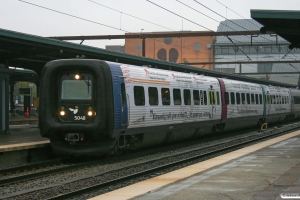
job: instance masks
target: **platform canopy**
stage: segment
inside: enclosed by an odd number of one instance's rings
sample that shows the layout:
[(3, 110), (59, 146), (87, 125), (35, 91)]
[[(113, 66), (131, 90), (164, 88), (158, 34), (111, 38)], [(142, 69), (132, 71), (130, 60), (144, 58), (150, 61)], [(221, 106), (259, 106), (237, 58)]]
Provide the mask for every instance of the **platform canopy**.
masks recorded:
[(221, 77), (231, 79), (244, 81), (261, 84), (285, 87), (297, 87), (294, 85), (261, 79), (253, 78), (234, 74), (230, 74), (193, 67), (188, 65), (180, 64), (154, 59), (127, 54), (114, 52), (99, 48), (69, 42), (46, 38), (38, 36), (21, 33), (3, 29), (0, 29), (0, 65), (8, 67), (8, 66), (17, 67), (33, 70), (40, 75), (43, 67), (49, 61), (57, 59), (66, 59), (79, 57), (83, 56), (88, 59), (98, 59), (141, 66), (144, 65), (156, 68), (196, 74), (202, 74), (208, 76)]
[(264, 26), (260, 29), (260, 32), (264, 34), (270, 32), (271, 32), (275, 33), (291, 43), (289, 47), (290, 47), (290, 49), (296, 48), (300, 48), (300, 11), (280, 10), (251, 10), (251, 18), (252, 18)]

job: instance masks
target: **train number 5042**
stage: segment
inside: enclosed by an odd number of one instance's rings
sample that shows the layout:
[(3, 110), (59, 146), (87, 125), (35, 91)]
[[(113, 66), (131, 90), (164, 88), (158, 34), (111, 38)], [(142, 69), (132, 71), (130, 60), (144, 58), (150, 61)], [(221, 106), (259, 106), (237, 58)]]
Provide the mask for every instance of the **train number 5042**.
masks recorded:
[(74, 116), (74, 120), (86, 120), (86, 117), (84, 116)]

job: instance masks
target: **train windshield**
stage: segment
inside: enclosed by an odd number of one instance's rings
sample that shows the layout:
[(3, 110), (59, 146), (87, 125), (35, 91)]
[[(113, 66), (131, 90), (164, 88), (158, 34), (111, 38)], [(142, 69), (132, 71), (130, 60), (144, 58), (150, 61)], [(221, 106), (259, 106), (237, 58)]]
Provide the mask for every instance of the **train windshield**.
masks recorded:
[(92, 80), (62, 80), (61, 87), (61, 99), (68, 100), (68, 99), (85, 100), (92, 99)]

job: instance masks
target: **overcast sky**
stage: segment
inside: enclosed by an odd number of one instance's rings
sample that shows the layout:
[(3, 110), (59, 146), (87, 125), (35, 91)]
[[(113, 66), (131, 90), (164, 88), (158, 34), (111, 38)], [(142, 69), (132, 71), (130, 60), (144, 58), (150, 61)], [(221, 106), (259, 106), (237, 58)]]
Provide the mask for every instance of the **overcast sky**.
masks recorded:
[[(223, 21), (224, 17), (230, 19), (241, 19), (245, 18), (250, 19), (250, 9), (289, 10), (295, 10), (300, 9), (300, 0), (197, 0), (199, 3), (193, 0), (107, 0), (27, 0), (23, 1), (15, 0), (0, 0), (1, 4), (0, 9), (0, 28), (25, 33), (41, 36), (58, 36), (101, 35), (124, 34), (127, 32), (139, 32), (176, 31), (185, 30), (198, 31), (217, 30), (218, 22)], [(86, 41), (82, 44), (103, 48), (107, 45), (124, 45), (124, 40), (103, 40), (101, 41)], [(168, 10), (179, 15), (173, 14), (163, 9)], [(164, 9), (152, 4), (154, 3), (164, 8)], [(200, 12), (210, 17), (209, 18), (199, 13)], [(78, 40), (73, 42), (79, 43)]]

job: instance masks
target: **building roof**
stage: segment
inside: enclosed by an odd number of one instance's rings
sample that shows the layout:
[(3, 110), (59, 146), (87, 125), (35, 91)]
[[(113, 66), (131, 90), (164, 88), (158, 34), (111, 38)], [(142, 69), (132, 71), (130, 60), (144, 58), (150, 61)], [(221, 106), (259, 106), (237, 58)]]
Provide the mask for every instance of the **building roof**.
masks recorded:
[[(262, 26), (261, 24), (256, 21), (252, 19), (238, 19), (234, 20), (229, 20), (221, 21), (219, 26), (218, 27), (217, 32), (241, 31), (259, 31)], [(253, 37), (252, 40), (252, 44), (276, 43), (276, 37), (264, 34), (265, 35), (260, 35), (257, 37)], [(236, 45), (247, 45), (251, 44), (251, 36), (247, 35), (248, 36), (229, 36), (233, 41)], [(217, 36), (216, 38), (216, 42), (214, 43), (221, 45), (232, 45), (232, 43), (227, 37), (223, 36)], [(284, 38), (278, 37), (277, 39), (279, 44), (280, 43), (288, 43)], [(256, 33), (252, 35), (256, 36)]]
[(283, 38), (291, 43), (293, 45), (290, 47), (295, 47), (300, 48), (300, 41), (299, 37), (300, 31), (300, 11), (280, 10), (251, 10), (251, 17), (258, 22), (264, 26), (259, 30), (263, 33), (270, 32), (268, 31), (274, 32), (281, 36)]

